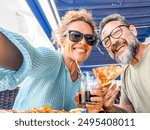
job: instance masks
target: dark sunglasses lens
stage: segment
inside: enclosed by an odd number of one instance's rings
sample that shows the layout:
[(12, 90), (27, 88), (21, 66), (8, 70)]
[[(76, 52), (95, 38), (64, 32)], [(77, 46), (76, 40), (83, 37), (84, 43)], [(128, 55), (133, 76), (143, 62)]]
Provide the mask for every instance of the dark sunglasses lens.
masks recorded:
[(87, 40), (89, 45), (94, 46), (96, 43), (97, 39), (96, 35), (92, 35), (86, 34), (86, 40)]
[(80, 32), (74, 31), (70, 31), (69, 33), (69, 37), (71, 41), (76, 42), (78, 42), (82, 40), (83, 36)]

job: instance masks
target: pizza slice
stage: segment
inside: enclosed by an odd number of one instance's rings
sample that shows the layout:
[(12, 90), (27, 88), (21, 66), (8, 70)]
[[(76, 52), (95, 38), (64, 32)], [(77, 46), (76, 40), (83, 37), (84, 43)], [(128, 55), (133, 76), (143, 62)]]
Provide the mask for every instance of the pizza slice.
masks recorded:
[(95, 68), (94, 67), (93, 71), (97, 79), (101, 85), (105, 86), (109, 86), (112, 82), (114, 80), (123, 73), (123, 69), (124, 71), (123, 67), (115, 65), (110, 65), (112, 66), (108, 66)]

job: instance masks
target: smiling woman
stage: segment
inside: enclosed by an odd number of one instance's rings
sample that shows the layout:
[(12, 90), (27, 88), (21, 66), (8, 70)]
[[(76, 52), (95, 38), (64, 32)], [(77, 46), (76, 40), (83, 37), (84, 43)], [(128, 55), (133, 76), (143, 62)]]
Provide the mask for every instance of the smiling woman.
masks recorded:
[(83, 37), (80, 41), (78, 40), (75, 41), (75, 40), (75, 36), (77, 40), (77, 36), (79, 39), (79, 34), (90, 35), (92, 36), (93, 32), (93, 31), (90, 26), (86, 23), (81, 21), (76, 21), (74, 22), (73, 22), (69, 24), (67, 29), (70, 30), (68, 31), (75, 30), (76, 32), (80, 32), (78, 34), (74, 35), (74, 40), (72, 39), (71, 39), (70, 35), (65, 37), (63, 37), (61, 45), (62, 45), (64, 52), (63, 51), (64, 55), (64, 60), (68, 66), (68, 67), (72, 67), (69, 65), (73, 65), (76, 59), (79, 65), (80, 64), (88, 58), (91, 52), (92, 48), (92, 46), (88, 44), (88, 42), (87, 38)]
[[(90, 54), (94, 44), (97, 38), (94, 32), (96, 27), (92, 19), (92, 15), (85, 10), (79, 10), (77, 11), (70, 11), (66, 13), (62, 20), (60, 25), (57, 30), (53, 33), (53, 38), (54, 42), (58, 43), (63, 49), (62, 53), (55, 50), (51, 50), (48, 48), (35, 48), (28, 43), (24, 38), (17, 34), (4, 29), (0, 28), (0, 32), (4, 35), (1, 36), (7, 40), (3, 41), (0, 41), (2, 44), (1, 49), (4, 49), (6, 44), (10, 48), (9, 53), (13, 54), (9, 57), (14, 64), (18, 63), (20, 61), (24, 61), (18, 66), (18, 70), (13, 68), (12, 64), (7, 64), (7, 66), (3, 66), (3, 69), (0, 70), (0, 74), (3, 74), (3, 78), (0, 79), (0, 83), (1, 85), (0, 90), (12, 89), (16, 87), (17, 85), (22, 84), (16, 99), (13, 109), (17, 110), (21, 110), (32, 109), (33, 107), (40, 108), (47, 104), (51, 106), (54, 109), (64, 110), (68, 111), (73, 108), (77, 108), (77, 104), (74, 99), (74, 98), (79, 89), (80, 83), (80, 76), (79, 76), (77, 64), (80, 64), (88, 58)], [(97, 96), (94, 100), (98, 103), (94, 106), (98, 110), (91, 110), (94, 112), (99, 112), (101, 109), (99, 104), (101, 100), (100, 94), (96, 93), (92, 93)], [(2, 55), (7, 57), (9, 55), (3, 51)], [(64, 35), (66, 31), (70, 32), (71, 29), (75, 31)], [(1, 65), (3, 64), (3, 61), (0, 61)], [(17, 57), (16, 52), (19, 52)], [(17, 49), (12, 49), (15, 47)], [(15, 60), (12, 59), (15, 57)], [(8, 67), (10, 68), (8, 71)]]

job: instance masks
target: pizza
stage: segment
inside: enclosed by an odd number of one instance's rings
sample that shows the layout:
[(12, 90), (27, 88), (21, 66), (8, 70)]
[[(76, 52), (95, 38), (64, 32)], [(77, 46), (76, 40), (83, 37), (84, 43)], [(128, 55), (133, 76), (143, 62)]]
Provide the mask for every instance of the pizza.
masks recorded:
[(9, 113), (7, 112), (12, 113), (85, 113), (86, 111), (86, 109), (82, 108), (76, 108), (69, 110), (71, 111), (60, 110), (56, 110), (52, 109), (52, 107), (48, 105), (46, 105), (41, 108), (37, 108), (35, 107), (31, 109), (25, 110), (13, 110), (15, 109), (7, 110), (1, 110), (0, 113)]
[(5, 112), (14, 113), (69, 113), (67, 111), (63, 110), (56, 110), (52, 109), (52, 107), (48, 105), (46, 105), (40, 108), (35, 107), (31, 109), (25, 110), (15, 110), (13, 109), (9, 110), (5, 110)]
[(111, 65), (111, 66), (100, 67), (92, 69), (97, 79), (102, 86), (109, 86), (112, 82), (114, 80), (123, 73), (124, 70), (123, 67), (115, 65)]
[(35, 107), (31, 109), (23, 111), (26, 113), (67, 113), (67, 111), (63, 110), (56, 110), (52, 109), (52, 107), (48, 105), (46, 105), (41, 108), (37, 108)]

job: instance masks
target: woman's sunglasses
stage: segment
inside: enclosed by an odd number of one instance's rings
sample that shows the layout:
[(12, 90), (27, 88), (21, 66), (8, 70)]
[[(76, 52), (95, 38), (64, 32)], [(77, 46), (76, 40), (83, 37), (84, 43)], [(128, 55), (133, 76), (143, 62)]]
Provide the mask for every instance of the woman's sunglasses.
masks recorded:
[(69, 39), (73, 42), (80, 42), (83, 38), (84, 37), (85, 38), (87, 42), (86, 43), (91, 46), (94, 46), (96, 44), (97, 40), (97, 36), (94, 34), (93, 35), (89, 34), (84, 34), (78, 31), (73, 30), (69, 30), (65, 32), (63, 36), (67, 36), (68, 33), (69, 35)]

